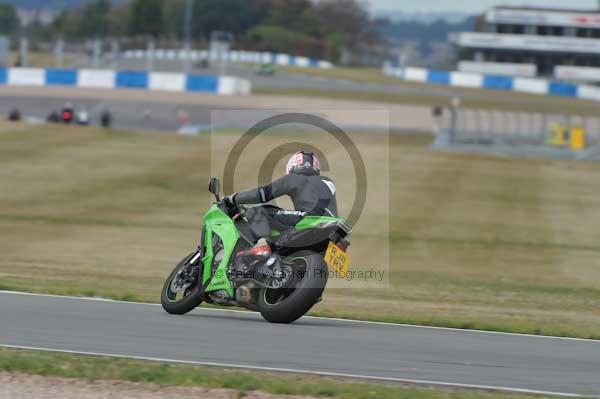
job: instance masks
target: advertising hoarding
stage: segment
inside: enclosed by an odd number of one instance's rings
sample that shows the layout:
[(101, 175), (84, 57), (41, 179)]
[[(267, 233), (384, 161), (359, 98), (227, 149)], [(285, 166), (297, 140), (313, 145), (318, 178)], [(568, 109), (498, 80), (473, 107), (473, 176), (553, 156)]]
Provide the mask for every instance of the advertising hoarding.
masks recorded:
[(539, 51), (567, 53), (600, 54), (600, 40), (596, 39), (568, 37), (525, 35), (519, 34), (503, 34), (471, 32), (462, 32), (452, 36), (452, 41), (460, 47), (510, 50)]
[(581, 81), (596, 82), (600, 82), (600, 68), (594, 67), (571, 66), (565, 65), (555, 66), (554, 73), (554, 77), (558, 79), (565, 80)]
[(588, 12), (590, 13), (578, 12), (538, 10), (500, 9), (499, 8), (488, 10), (485, 14), (485, 19), (487, 23), (547, 26), (577, 27), (586, 28), (600, 28), (600, 13)]
[(514, 76), (535, 77), (537, 74), (537, 67), (535, 64), (515, 63), (482, 62), (472, 61), (460, 61), (458, 64), (458, 70), (462, 72), (479, 73), (483, 74), (500, 75)]

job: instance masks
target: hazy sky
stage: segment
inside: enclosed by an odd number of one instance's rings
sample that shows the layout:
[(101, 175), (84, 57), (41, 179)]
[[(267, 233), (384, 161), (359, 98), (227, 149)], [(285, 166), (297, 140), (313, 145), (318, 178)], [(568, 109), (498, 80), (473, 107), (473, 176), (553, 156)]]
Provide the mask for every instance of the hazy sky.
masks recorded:
[(434, 11), (445, 11), (470, 12), (477, 13), (488, 7), (495, 5), (518, 5), (554, 7), (581, 8), (598, 8), (598, 0), (367, 0), (374, 10), (385, 10), (404, 11), (409, 13), (423, 11), (427, 12)]

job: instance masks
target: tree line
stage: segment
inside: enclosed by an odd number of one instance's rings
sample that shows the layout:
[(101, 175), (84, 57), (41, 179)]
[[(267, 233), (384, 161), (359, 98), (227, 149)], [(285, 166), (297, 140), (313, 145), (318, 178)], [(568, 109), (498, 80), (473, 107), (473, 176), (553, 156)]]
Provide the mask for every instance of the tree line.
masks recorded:
[[(198, 45), (206, 44), (212, 31), (225, 31), (233, 34), (236, 47), (264, 51), (285, 52), (337, 61), (343, 49), (356, 50), (364, 46), (375, 44), (380, 41), (376, 22), (371, 19), (365, 5), (358, 0), (323, 0), (316, 2), (309, 0), (192, 0), (191, 11), (192, 16), (191, 39)], [(185, 18), (186, 0), (133, 0), (115, 4), (108, 0), (94, 0), (79, 8), (63, 10), (50, 25), (30, 28), (40, 37), (73, 39), (77, 40), (91, 38), (138, 38), (180, 41), (185, 39)]]

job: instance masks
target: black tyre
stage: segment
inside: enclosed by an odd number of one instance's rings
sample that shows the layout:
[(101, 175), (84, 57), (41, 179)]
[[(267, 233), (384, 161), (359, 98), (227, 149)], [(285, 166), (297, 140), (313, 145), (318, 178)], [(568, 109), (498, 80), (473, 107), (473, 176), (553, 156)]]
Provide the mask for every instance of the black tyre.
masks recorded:
[(191, 273), (187, 273), (183, 279), (183, 273), (190, 272), (188, 262), (195, 254), (194, 252), (183, 259), (175, 268), (164, 283), (161, 296), (161, 303), (164, 310), (171, 314), (185, 314), (200, 305), (203, 299), (202, 284), (199, 283), (202, 269), (202, 266), (192, 266), (197, 269)]
[(304, 315), (319, 301), (327, 283), (328, 271), (327, 267), (321, 255), (308, 251), (301, 251), (287, 258), (295, 263), (295, 280), (290, 288), (276, 289), (272, 289), (264, 288), (259, 291), (257, 307), (262, 316), (268, 321), (274, 323), (291, 323)]

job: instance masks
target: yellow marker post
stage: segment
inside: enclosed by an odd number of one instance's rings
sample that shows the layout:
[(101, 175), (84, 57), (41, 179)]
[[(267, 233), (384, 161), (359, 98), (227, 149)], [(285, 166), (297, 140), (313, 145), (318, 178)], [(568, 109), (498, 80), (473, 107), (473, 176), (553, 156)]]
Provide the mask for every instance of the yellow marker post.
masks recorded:
[(576, 151), (582, 151), (585, 147), (585, 129), (581, 127), (572, 127), (570, 134), (570, 146), (571, 150)]
[(550, 132), (547, 144), (557, 147), (564, 147), (568, 146), (569, 142), (569, 129), (565, 125), (557, 124), (550, 124)]

